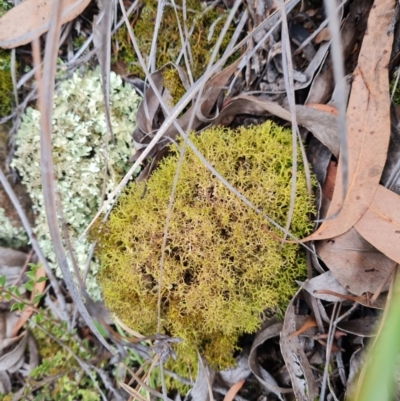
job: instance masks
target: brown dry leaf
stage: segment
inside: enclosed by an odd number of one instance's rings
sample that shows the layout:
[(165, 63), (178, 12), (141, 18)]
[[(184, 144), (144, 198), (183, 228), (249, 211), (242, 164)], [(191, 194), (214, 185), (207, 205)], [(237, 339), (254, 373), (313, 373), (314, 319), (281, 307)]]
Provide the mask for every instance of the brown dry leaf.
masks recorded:
[[(140, 104), (137, 112), (136, 119), (137, 127), (134, 132), (133, 137), (135, 144), (136, 149), (140, 149), (142, 142), (146, 136), (152, 132), (153, 128), (153, 121), (156, 113), (159, 107), (159, 102), (151, 86), (145, 91), (143, 99)], [(154, 72), (151, 77), (156, 87), (160, 93), (162, 93), (163, 81), (162, 73), (162, 69)], [(145, 141), (146, 141), (146, 146), (149, 141), (148, 137)]]
[(233, 401), (234, 398), (245, 382), (245, 380), (242, 380), (236, 383), (229, 389), (224, 398), (224, 401)]
[[(26, 44), (37, 38), (42, 34), (48, 31), (50, 23), (50, 19), (53, 5), (54, 2), (47, 0), (26, 0), (6, 13), (0, 20), (0, 47), (9, 49)], [(90, 0), (63, 0), (62, 7), (61, 23), (64, 24), (74, 19), (81, 14), (90, 2)]]
[(330, 161), (328, 167), (324, 184), (322, 188), (322, 191), (325, 196), (331, 201), (332, 199), (336, 181), (337, 171), (337, 163), (334, 161)]
[(354, 226), (358, 233), (376, 248), (394, 261), (400, 264), (400, 248), (399, 244), (400, 236), (400, 196), (379, 184), (372, 201), (364, 215)]
[(296, 105), (296, 115), (298, 124), (302, 126), (312, 133), (318, 140), (330, 150), (335, 157), (339, 157), (339, 151), (340, 145), (337, 127), (337, 116), (330, 112), (323, 110), (301, 105)]
[[(303, 285), (303, 289), (307, 291), (311, 295), (316, 298), (329, 302), (340, 302), (347, 297), (352, 295), (340, 284), (331, 271), (326, 272), (306, 281)], [(330, 293), (325, 292), (330, 290)]]
[(338, 282), (347, 290), (353, 294), (360, 296), (368, 292), (373, 293), (381, 289), (382, 284), (383, 290), (388, 289), (390, 282), (390, 277), (396, 263), (383, 254), (359, 235), (355, 228), (351, 228), (348, 232), (334, 238), (316, 242), (316, 250), (335, 277)]
[(314, 43), (318, 44), (324, 41), (327, 41), (331, 39), (331, 37), (330, 32), (328, 27), (327, 27), (323, 29), (322, 29), (314, 39)]
[[(394, 7), (394, 0), (376, 0), (369, 15), (368, 24), (368, 35), (365, 35), (354, 76), (347, 114), (348, 124), (348, 170), (349, 186), (345, 200), (342, 205), (343, 191), (341, 176), (337, 182), (328, 216), (334, 215), (342, 207), (337, 217), (331, 220), (325, 221), (316, 232), (307, 238), (307, 240), (333, 238), (345, 233), (361, 218), (374, 198), (386, 159), (390, 133), (390, 108), (388, 70), (387, 70), (393, 38), (387, 36), (387, 28), (390, 23)], [(343, 169), (343, 161), (339, 159), (339, 170)]]

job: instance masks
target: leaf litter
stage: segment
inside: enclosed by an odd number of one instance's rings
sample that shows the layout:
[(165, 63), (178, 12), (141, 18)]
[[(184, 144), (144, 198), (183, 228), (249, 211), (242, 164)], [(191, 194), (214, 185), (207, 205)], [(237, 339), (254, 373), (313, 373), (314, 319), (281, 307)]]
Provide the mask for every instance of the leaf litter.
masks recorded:
[[(349, 9), (339, 7), (344, 22), (341, 29), (345, 74), (352, 74), (350, 96), (347, 108), (348, 162), (344, 162), (339, 147), (338, 125), (332, 81), (334, 64), (328, 56), (333, 34), (321, 25), (318, 36), (311, 37), (310, 32), (317, 32), (315, 21), (319, 9), (299, 10), (296, 0), (285, 4), (289, 24), (287, 33), (280, 30), (279, 2), (248, 2), (247, 24), (249, 28), (247, 55), (222, 70), (222, 64), (201, 81), (190, 85), (184, 69), (178, 64), (174, 66), (187, 93), (174, 107), (165, 106), (170, 95), (163, 81), (162, 68), (151, 74), (145, 70), (149, 85), (143, 83), (144, 97), (137, 116), (138, 127), (133, 135), (136, 150), (134, 171), (147, 155), (154, 161), (145, 165), (140, 177), (145, 180), (165, 153), (166, 146), (189, 128), (199, 131), (210, 125), (242, 125), (253, 119), (260, 121), (270, 118), (290, 122), (293, 116), (289, 110), (284, 82), (288, 75), (293, 75), (293, 88), (296, 95), (295, 116), (304, 137), (324, 145), (327, 151), (315, 153), (309, 157), (312, 164), (321, 166), (320, 182), (323, 194), (322, 204), (327, 212), (319, 229), (305, 240), (316, 240), (317, 254), (327, 272), (306, 281), (287, 309), (284, 323), (273, 323), (275, 334), (266, 334), (268, 326), (261, 329), (252, 341), (250, 354), (245, 359), (254, 375), (267, 393), (274, 393), (277, 399), (289, 399), (293, 393), (296, 399), (311, 399), (329, 391), (331, 397), (341, 397), (344, 390), (327, 373), (328, 362), (343, 377), (342, 354), (340, 329), (356, 337), (373, 336), (377, 316), (372, 307), (374, 302), (382, 306), (382, 297), (390, 285), (395, 265), (400, 261), (398, 242), (400, 219), (398, 211), (399, 195), (392, 191), (388, 180), (381, 179), (385, 164), (391, 163), (384, 175), (394, 187), (397, 152), (387, 154), (391, 129), (388, 72), (393, 35), (387, 35), (394, 7), (394, 1), (349, 1)], [(225, 387), (229, 398), (250, 378), (238, 370), (226, 381), (223, 372), (203, 374), (210, 368), (202, 365), (191, 393), (192, 399), (211, 399), (213, 387)], [(13, 33), (0, 30), (0, 42), (5, 46), (18, 46), (31, 41), (47, 30), (51, 19), (54, 30), (58, 29), (49, 9), (42, 12), (47, 22), (38, 28), (24, 24), (24, 30)], [(265, 352), (263, 344), (281, 335), (281, 350), (285, 363), (280, 366), (288, 375), (271, 372), (258, 362)], [(98, 26), (96, 47), (103, 50), (98, 56), (103, 72), (104, 94), (107, 99), (107, 78), (109, 74), (109, 43), (111, 24), (109, 20)], [(328, 327), (328, 342), (323, 342), (321, 334), (306, 334), (317, 329), (315, 321), (306, 317), (313, 315), (316, 306)], [(57, 45), (48, 45), (44, 65), (52, 74)], [(280, 36), (289, 44), (294, 67), (287, 71), (283, 53), (285, 47)], [(350, 364), (349, 381), (354, 381), (357, 342), (353, 339), (349, 344), (354, 351)], [(103, 309), (86, 300), (89, 313), (96, 318), (105, 313)], [(75, 304), (79, 305), (82, 288), (74, 293), (75, 282), (70, 279), (69, 286)], [(348, 169), (349, 185), (347, 191), (341, 174), (336, 178), (335, 164), (337, 160), (339, 172)], [(29, 12), (29, 3), (35, 3), (28, 0), (19, 6), (20, 19)], [(61, 24), (74, 19), (86, 6), (70, 18), (61, 13)], [(5, 390), (10, 389), (10, 381), (2, 373), (1, 382)], [(324, 373), (316, 369), (315, 361), (326, 362)], [(22, 333), (17, 341), (25, 347), (28, 338)], [(59, 260), (63, 261), (62, 240), (53, 242), (60, 245)], [(15, 25), (15, 10), (6, 17)], [(342, 322), (337, 318), (339, 309), (345, 310)], [(91, 319), (81, 310), (88, 326)], [(114, 195), (119, 193), (126, 183), (126, 178)], [(289, 391), (278, 382), (293, 386)], [(301, 331), (294, 322), (304, 322)], [(45, 104), (51, 106), (51, 92)], [(109, 341), (116, 341), (116, 335), (109, 335)], [(54, 228), (55, 240), (58, 235), (56, 222)], [(140, 398), (140, 393), (133, 391), (132, 396)], [(311, 87), (308, 95), (300, 91)], [(21, 360), (11, 364), (17, 368)], [(7, 274), (16, 274), (11, 267)], [(50, 30), (48, 41), (54, 39)], [(49, 201), (55, 194), (47, 193)], [(20, 319), (15, 327), (23, 324)], [(162, 18), (160, 5), (158, 16)], [(13, 353), (21, 352), (15, 347)], [(328, 357), (332, 353), (333, 361)]]

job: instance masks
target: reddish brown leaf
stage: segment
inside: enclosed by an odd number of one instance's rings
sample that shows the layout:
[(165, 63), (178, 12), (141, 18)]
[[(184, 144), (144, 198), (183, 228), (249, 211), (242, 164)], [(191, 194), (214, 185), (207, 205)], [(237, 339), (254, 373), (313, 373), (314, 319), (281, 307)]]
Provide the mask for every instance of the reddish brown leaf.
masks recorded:
[(333, 194), (335, 186), (337, 171), (337, 163), (333, 161), (331, 161), (328, 167), (325, 182), (322, 188), (322, 192), (331, 202)]
[(306, 105), (308, 107), (318, 110), (329, 113), (336, 116), (338, 115), (338, 112), (336, 108), (332, 106), (324, 104), (319, 104), (311, 103)]
[(233, 401), (234, 398), (238, 392), (242, 387), (245, 382), (245, 380), (242, 380), (236, 383), (229, 389), (224, 398), (224, 401)]
[(294, 336), (297, 336), (301, 334), (311, 327), (316, 327), (317, 325), (315, 318), (316, 317), (309, 316), (304, 323), (301, 328), (290, 334), (289, 337), (290, 338)]

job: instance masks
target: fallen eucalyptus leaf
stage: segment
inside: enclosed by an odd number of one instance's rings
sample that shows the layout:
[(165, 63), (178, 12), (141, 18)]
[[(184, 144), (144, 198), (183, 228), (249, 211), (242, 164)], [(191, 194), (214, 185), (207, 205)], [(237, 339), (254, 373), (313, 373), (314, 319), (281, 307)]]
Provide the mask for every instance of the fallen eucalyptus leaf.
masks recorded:
[[(13, 8), (4, 15), (0, 20), (0, 47), (9, 49), (29, 43), (41, 35), (49, 30), (51, 16), (52, 12), (53, 2), (46, 0), (26, 0)], [(65, 24), (80, 15), (90, 2), (90, 0), (64, 0), (62, 3), (61, 20), (61, 24)]]
[(357, 233), (356, 228), (352, 228), (347, 232), (337, 237), (330, 239), (316, 242), (316, 249), (321, 258), (328, 267), (338, 282), (347, 290), (353, 294), (360, 296), (368, 292), (373, 294), (378, 290), (384, 291), (388, 289), (390, 284), (390, 277), (396, 262), (390, 259), (378, 250)]
[(338, 217), (324, 221), (317, 231), (305, 240), (333, 238), (345, 233), (358, 222), (367, 210), (376, 193), (386, 158), (390, 134), (390, 106), (388, 73), (387, 66), (389, 62), (393, 36), (387, 36), (387, 30), (393, 10), (394, 0), (376, 0), (368, 19), (368, 34), (364, 38), (359, 57), (357, 66), (353, 75), (353, 80), (347, 114), (348, 130), (348, 162), (343, 167), (343, 159), (339, 159), (338, 170), (348, 168), (348, 182), (351, 183), (347, 191), (345, 200), (343, 202), (344, 192), (341, 174), (337, 179), (333, 196), (328, 215), (332, 216), (339, 211)]

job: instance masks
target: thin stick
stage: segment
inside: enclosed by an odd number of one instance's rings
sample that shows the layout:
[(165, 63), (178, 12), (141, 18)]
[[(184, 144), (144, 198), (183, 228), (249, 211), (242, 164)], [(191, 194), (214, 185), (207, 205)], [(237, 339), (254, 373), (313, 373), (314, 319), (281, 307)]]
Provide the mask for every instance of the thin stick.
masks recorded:
[[(348, 150), (347, 139), (346, 116), (347, 101), (346, 90), (346, 86), (344, 74), (343, 56), (338, 14), (336, 7), (336, 2), (329, 0), (324, 0), (325, 7), (329, 20), (328, 24), (332, 39), (331, 48), (331, 54), (338, 101), (337, 103), (338, 113), (338, 127), (340, 142), (340, 156), (342, 161), (341, 165), (342, 167), (341, 176), (342, 174), (343, 196), (342, 201), (344, 201), (347, 194), (348, 184)], [(334, 216), (327, 217), (328, 219), (333, 217), (341, 210), (342, 206), (341, 206)]]
[(294, 90), (293, 67), (291, 52), (291, 47), (289, 37), (289, 33), (286, 12), (283, 0), (279, 0), (282, 11), (282, 30), (281, 34), (282, 42), (282, 61), (284, 72), (284, 82), (289, 104), (289, 108), (292, 118), (292, 167), (291, 188), (291, 192), (289, 208), (287, 215), (287, 219), (285, 227), (285, 231), (282, 240), (286, 240), (293, 216), (296, 193), (297, 171), (297, 137), (301, 140), (296, 117), (295, 96)]

